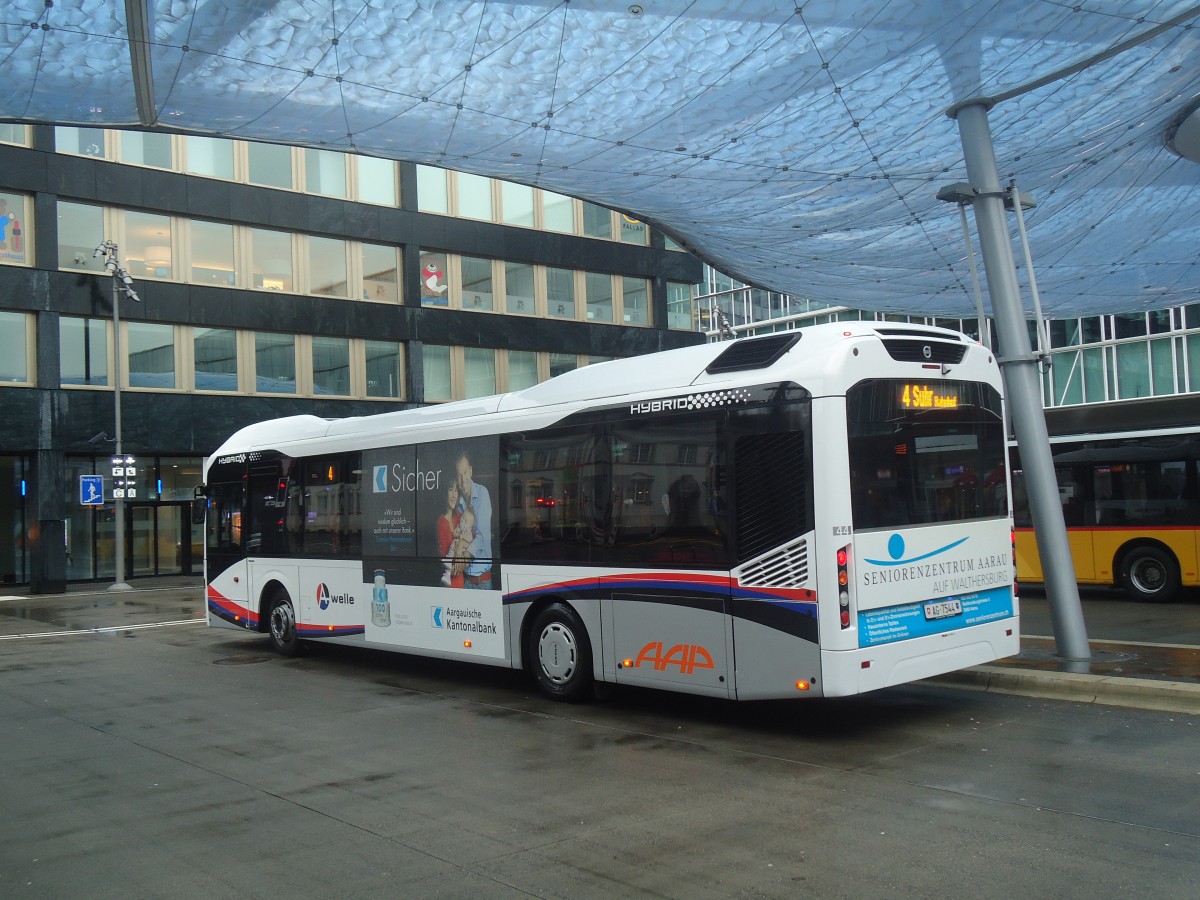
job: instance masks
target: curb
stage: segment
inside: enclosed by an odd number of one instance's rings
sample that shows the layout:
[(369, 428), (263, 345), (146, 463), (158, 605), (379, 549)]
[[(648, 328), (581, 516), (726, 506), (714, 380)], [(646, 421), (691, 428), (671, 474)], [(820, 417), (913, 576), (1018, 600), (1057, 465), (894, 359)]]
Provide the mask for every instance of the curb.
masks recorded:
[(929, 684), (1032, 697), (1200, 715), (1200, 684), (1114, 676), (1104, 676), (1032, 670), (1021, 671), (995, 666), (979, 666), (924, 680)]

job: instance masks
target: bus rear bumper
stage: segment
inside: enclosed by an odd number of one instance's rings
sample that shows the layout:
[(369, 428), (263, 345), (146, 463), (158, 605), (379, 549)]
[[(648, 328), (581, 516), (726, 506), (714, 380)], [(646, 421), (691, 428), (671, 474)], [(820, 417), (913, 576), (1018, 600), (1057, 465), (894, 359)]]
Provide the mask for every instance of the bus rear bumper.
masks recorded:
[(1014, 617), (970, 628), (848, 651), (828, 651), (823, 654), (822, 666), (825, 684), (824, 696), (847, 696), (920, 680), (1015, 655), (1020, 651), (1018, 619)]

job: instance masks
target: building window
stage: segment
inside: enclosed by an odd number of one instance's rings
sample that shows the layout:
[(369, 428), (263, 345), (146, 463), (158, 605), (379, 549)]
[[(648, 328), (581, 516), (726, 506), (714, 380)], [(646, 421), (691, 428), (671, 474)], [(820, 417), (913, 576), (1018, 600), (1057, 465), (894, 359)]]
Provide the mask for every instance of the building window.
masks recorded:
[(420, 165), (416, 165), (418, 209), (422, 211), (443, 214), (449, 214), (449, 195), (447, 185), (447, 172), (443, 169)]
[(257, 392), (272, 393), (295, 394), (297, 390), (296, 381), (296, 356), (295, 339), (292, 335), (258, 332), (255, 336), (255, 388)]
[(1168, 395), (1176, 393), (1174, 373), (1175, 369), (1174, 356), (1172, 347), (1173, 341), (1169, 338), (1150, 341), (1149, 348), (1153, 382), (1153, 394), (1158, 395)]
[(536, 312), (534, 285), (534, 267), (526, 263), (505, 262), (506, 311), (511, 314), (532, 315)]
[(193, 332), (194, 368), (194, 382), (196, 390), (221, 391), (238, 391), (238, 372), (237, 333), (230, 329), (196, 328)]
[(573, 370), (578, 367), (578, 361), (575, 354), (553, 353), (549, 353), (549, 373), (551, 378)]
[(649, 293), (649, 283), (646, 279), (627, 277), (623, 277), (622, 316), (625, 324), (643, 326), (650, 324), (648, 301)]
[(496, 393), (496, 351), (488, 348), (464, 347), (464, 377), (465, 399), (491, 395)]
[(282, 232), (251, 228), (250, 235), (253, 287), (272, 291), (292, 291), (292, 235)]
[(284, 189), (293, 189), (294, 181), (292, 151), (290, 147), (272, 144), (251, 143), (247, 144), (248, 163), (248, 179), (251, 184)]
[(508, 390), (515, 391), (531, 387), (538, 383), (537, 353), (530, 351), (508, 351)]
[(363, 243), (361, 247), (361, 257), (363, 284), (363, 299), (384, 302), (399, 302), (399, 285), (397, 251), (394, 246), (369, 244)]
[(59, 263), (61, 268), (77, 269), (99, 273), (104, 271), (104, 257), (95, 257), (95, 250), (105, 238), (104, 212), (101, 207), (79, 204), (60, 200), (57, 205)]
[(0, 382), (31, 384), (30, 361), (32, 357), (32, 330), (31, 317), (23, 313), (0, 311)]
[(59, 333), (60, 361), (60, 382), (65, 385), (107, 386), (109, 382), (107, 331), (107, 322), (102, 319), (89, 319), (63, 316), (60, 320)]
[(400, 345), (395, 342), (367, 340), (365, 347), (366, 396), (398, 399), (402, 397), (402, 377)]
[(528, 186), (502, 181), (500, 185), (503, 220), (506, 224), (527, 227), (534, 227), (535, 223), (534, 212), (534, 189)]
[(171, 136), (167, 134), (130, 131), (119, 132), (120, 138), (120, 160), (125, 163), (163, 169), (172, 169), (174, 162)]
[(613, 322), (613, 298), (611, 275), (596, 273), (585, 273), (585, 287), (587, 310), (587, 320), (596, 322)]
[(462, 256), (460, 260), (462, 280), (462, 295), (461, 302), (462, 308), (475, 311), (490, 311), (494, 309), (493, 269), (491, 260), (481, 258)]
[(493, 217), (493, 210), (491, 188), (491, 179), (482, 176), (460, 172), (457, 177), (458, 189), (458, 214), (463, 217), (491, 221)]
[(28, 146), (29, 143), (27, 130), (25, 126), (13, 124), (0, 124), (0, 143), (14, 144), (21, 146)]
[(90, 156), (96, 158), (102, 158), (106, 157), (105, 144), (105, 131), (101, 129), (67, 126), (56, 126), (55, 131), (55, 147), (58, 152), (76, 155)]
[(540, 193), (542, 197), (542, 215), (543, 227), (548, 230), (571, 234), (575, 233), (574, 210), (574, 200), (570, 197), (544, 190)]
[(420, 272), (422, 306), (445, 307), (449, 306), (449, 289), (446, 274), (446, 257), (444, 253), (432, 252), (423, 250), (420, 255), (421, 273)]
[(171, 279), (173, 271), (173, 260), (171, 234), (172, 221), (169, 216), (130, 211), (124, 211), (123, 217), (124, 231), (123, 243), (120, 250), (130, 274), (142, 278)]
[(424, 399), (431, 402), (448, 401), (453, 398), (451, 374), (450, 346), (425, 344), (423, 350)]
[(357, 198), (360, 202), (391, 206), (397, 205), (396, 168), (394, 161), (372, 157), (356, 156), (355, 160), (357, 176)]
[(350, 373), (349, 339), (343, 338), (320, 336), (313, 336), (311, 340), (312, 346), (312, 374), (314, 394), (349, 396), (351, 392)]
[(667, 297), (668, 329), (687, 331), (693, 328), (692, 303), (692, 286), (684, 283), (667, 282)]
[(187, 136), (185, 142), (187, 159), (186, 172), (226, 180), (234, 180), (234, 144), (231, 140), (197, 136)]
[(32, 260), (27, 241), (33, 231), (29, 215), (29, 205), (24, 195), (0, 191), (0, 263), (20, 265), (28, 265)]
[(176, 388), (174, 326), (151, 323), (130, 322), (126, 324), (125, 357), (127, 361), (128, 385), (134, 387), (164, 389), (170, 390)]
[(190, 280), (196, 284), (226, 287), (235, 284), (234, 241), (234, 226), (215, 222), (193, 221), (189, 223), (188, 234), (191, 271)]
[(649, 245), (649, 230), (645, 223), (623, 214), (618, 214), (620, 229), (619, 237), (621, 242), (645, 246)]
[(589, 237), (611, 239), (613, 235), (612, 228), (612, 212), (606, 208), (584, 201), (582, 205), (583, 211), (583, 234)]
[(348, 296), (347, 281), (346, 242), (342, 240), (309, 236), (308, 241), (308, 265), (309, 293), (323, 296), (344, 297)]
[(546, 271), (547, 275), (547, 289), (548, 313), (550, 317), (576, 319), (577, 315), (575, 293), (574, 272), (567, 269), (548, 267)]
[(305, 171), (305, 190), (310, 193), (340, 198), (346, 198), (346, 163), (344, 154), (334, 151), (314, 149), (304, 149)]

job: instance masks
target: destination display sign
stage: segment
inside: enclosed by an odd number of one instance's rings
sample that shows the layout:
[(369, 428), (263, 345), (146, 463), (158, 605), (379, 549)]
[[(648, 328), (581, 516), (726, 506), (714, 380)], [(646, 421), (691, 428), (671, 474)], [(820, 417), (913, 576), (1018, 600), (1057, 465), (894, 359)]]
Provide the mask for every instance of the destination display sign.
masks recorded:
[(910, 383), (898, 383), (899, 405), (905, 409), (954, 409), (959, 407), (958, 384), (942, 384), (934, 385)]

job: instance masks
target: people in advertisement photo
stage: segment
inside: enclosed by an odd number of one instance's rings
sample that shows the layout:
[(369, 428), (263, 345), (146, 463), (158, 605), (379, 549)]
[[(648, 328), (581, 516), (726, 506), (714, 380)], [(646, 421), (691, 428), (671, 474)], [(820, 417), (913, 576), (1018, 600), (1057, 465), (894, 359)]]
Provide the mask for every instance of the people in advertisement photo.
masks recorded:
[(440, 584), (449, 587), (464, 587), (464, 566), (458, 566), (458, 571), (455, 575), (456, 563), (465, 563), (468, 558), (467, 550), (474, 539), (475, 514), (473, 510), (459, 508), (460, 493), (456, 479), (447, 490), (447, 508), (437, 520), (437, 539), (443, 562), (443, 572)]
[(453, 561), (451, 571), (452, 577), (461, 574), (463, 578), (463, 588), (492, 589), (492, 558), (491, 531), (492, 509), (490, 495), (486, 487), (474, 480), (474, 471), (469, 453), (464, 450), (458, 454), (455, 466), (456, 482), (459, 493), (457, 508), (461, 511), (465, 519), (469, 515), (473, 522), (471, 538), (462, 556)]

